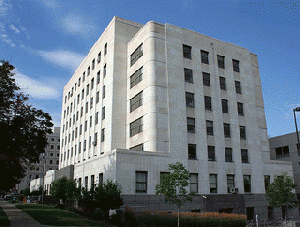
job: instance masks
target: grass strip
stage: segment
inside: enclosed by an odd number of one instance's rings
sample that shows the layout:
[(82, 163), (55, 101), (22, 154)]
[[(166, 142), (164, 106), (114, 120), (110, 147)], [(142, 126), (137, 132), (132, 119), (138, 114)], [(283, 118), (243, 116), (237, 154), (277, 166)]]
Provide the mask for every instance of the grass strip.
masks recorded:
[(11, 223), (6, 214), (3, 210), (1, 206), (0, 208), (0, 226), (10, 226), (11, 224)]
[(40, 223), (44, 225), (65, 226), (100, 226), (105, 227), (105, 225), (94, 221), (89, 220), (85, 218), (79, 216), (73, 213), (48, 206), (44, 205), (45, 206), (35, 204), (35, 205), (28, 204), (24, 205), (16, 205), (16, 207), (20, 209), (24, 212), (25, 212)]

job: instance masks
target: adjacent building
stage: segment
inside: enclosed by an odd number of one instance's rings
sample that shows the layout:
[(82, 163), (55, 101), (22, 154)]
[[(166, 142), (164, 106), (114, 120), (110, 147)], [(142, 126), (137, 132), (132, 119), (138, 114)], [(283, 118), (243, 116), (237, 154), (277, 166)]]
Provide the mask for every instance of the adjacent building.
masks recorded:
[[(46, 136), (48, 144), (45, 149), (45, 153), (40, 154), (40, 160), (36, 163), (32, 163), (32, 165), (28, 167), (25, 177), (22, 180), (20, 184), (18, 184), (18, 191), (24, 190), (25, 188), (30, 187), (30, 181), (35, 180), (41, 178), (43, 179), (45, 174), (49, 170), (57, 170), (59, 165), (60, 142), (60, 127), (54, 127), (53, 129), (53, 133), (51, 134), (46, 134)], [(37, 183), (39, 184), (34, 183), (34, 185), (43, 185), (43, 183)], [(32, 188), (36, 188), (36, 186), (32, 186)]]
[(193, 211), (207, 211), (247, 213), (249, 220), (258, 212), (264, 218), (273, 216), (273, 209), (269, 207), (265, 197), (265, 177), (272, 181), (275, 176), (285, 172), (292, 176), (292, 167), (290, 162), (270, 160), (270, 154), (259, 70), (257, 56), (246, 49), (233, 44), (221, 41), (196, 32), (169, 24), (161, 24), (151, 21), (144, 25), (117, 17), (114, 17), (64, 88), (63, 95), (61, 130), (60, 171), (74, 165), (74, 177), (78, 183), (87, 188), (108, 179), (116, 181), (121, 185), (124, 202), (136, 209), (170, 210), (174, 209), (163, 202), (162, 198), (155, 196), (155, 185), (160, 182), (160, 176), (168, 171), (168, 163), (182, 162), (191, 173), (190, 190), (196, 194), (195, 199), (182, 209)]

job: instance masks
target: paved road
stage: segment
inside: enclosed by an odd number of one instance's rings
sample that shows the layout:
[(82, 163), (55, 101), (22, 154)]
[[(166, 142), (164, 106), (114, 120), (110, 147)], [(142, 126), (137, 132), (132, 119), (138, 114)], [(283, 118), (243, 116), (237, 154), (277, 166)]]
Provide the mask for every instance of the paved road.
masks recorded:
[(11, 204), (6, 201), (2, 200), (0, 200), (0, 208), (1, 206), (11, 222), (11, 227), (45, 227), (45, 225), (42, 225), (34, 219), (32, 218), (27, 214), (21, 211), (20, 209), (16, 208), (14, 204)]

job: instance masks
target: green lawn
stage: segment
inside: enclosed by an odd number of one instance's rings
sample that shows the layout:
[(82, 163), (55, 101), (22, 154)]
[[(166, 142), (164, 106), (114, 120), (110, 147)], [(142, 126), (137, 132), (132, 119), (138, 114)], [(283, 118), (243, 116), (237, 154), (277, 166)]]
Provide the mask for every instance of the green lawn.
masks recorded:
[(106, 225), (83, 218), (73, 213), (48, 206), (36, 205), (31, 204), (25, 205), (17, 205), (15, 206), (28, 214), (43, 225), (65, 226), (100, 226), (105, 227)]
[(11, 223), (3, 210), (1, 206), (0, 208), (0, 226), (10, 226)]

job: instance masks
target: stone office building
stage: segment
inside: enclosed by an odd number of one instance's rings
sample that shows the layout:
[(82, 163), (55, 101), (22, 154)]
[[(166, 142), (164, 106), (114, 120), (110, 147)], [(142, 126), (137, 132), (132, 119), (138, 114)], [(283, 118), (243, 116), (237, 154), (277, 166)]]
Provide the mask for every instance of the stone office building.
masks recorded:
[(136, 209), (173, 210), (171, 206), (165, 204), (161, 198), (155, 196), (155, 185), (159, 183), (161, 174), (168, 171), (168, 163), (182, 162), (191, 173), (190, 190), (196, 194), (194, 201), (185, 205), (184, 210), (247, 213), (250, 220), (256, 212), (266, 218), (274, 211), (269, 208), (265, 196), (264, 175), (269, 175), (272, 182), (274, 176), (284, 172), (292, 173), (291, 163), (270, 160), (269, 146), (257, 56), (244, 48), (209, 37), (190, 30), (167, 24), (161, 24), (151, 21), (144, 25), (117, 17), (114, 17), (64, 88), (62, 109), (60, 169), (74, 164), (74, 177), (78, 183), (88, 188), (97, 183), (109, 179), (116, 181), (121, 185), (125, 204), (129, 205)]

